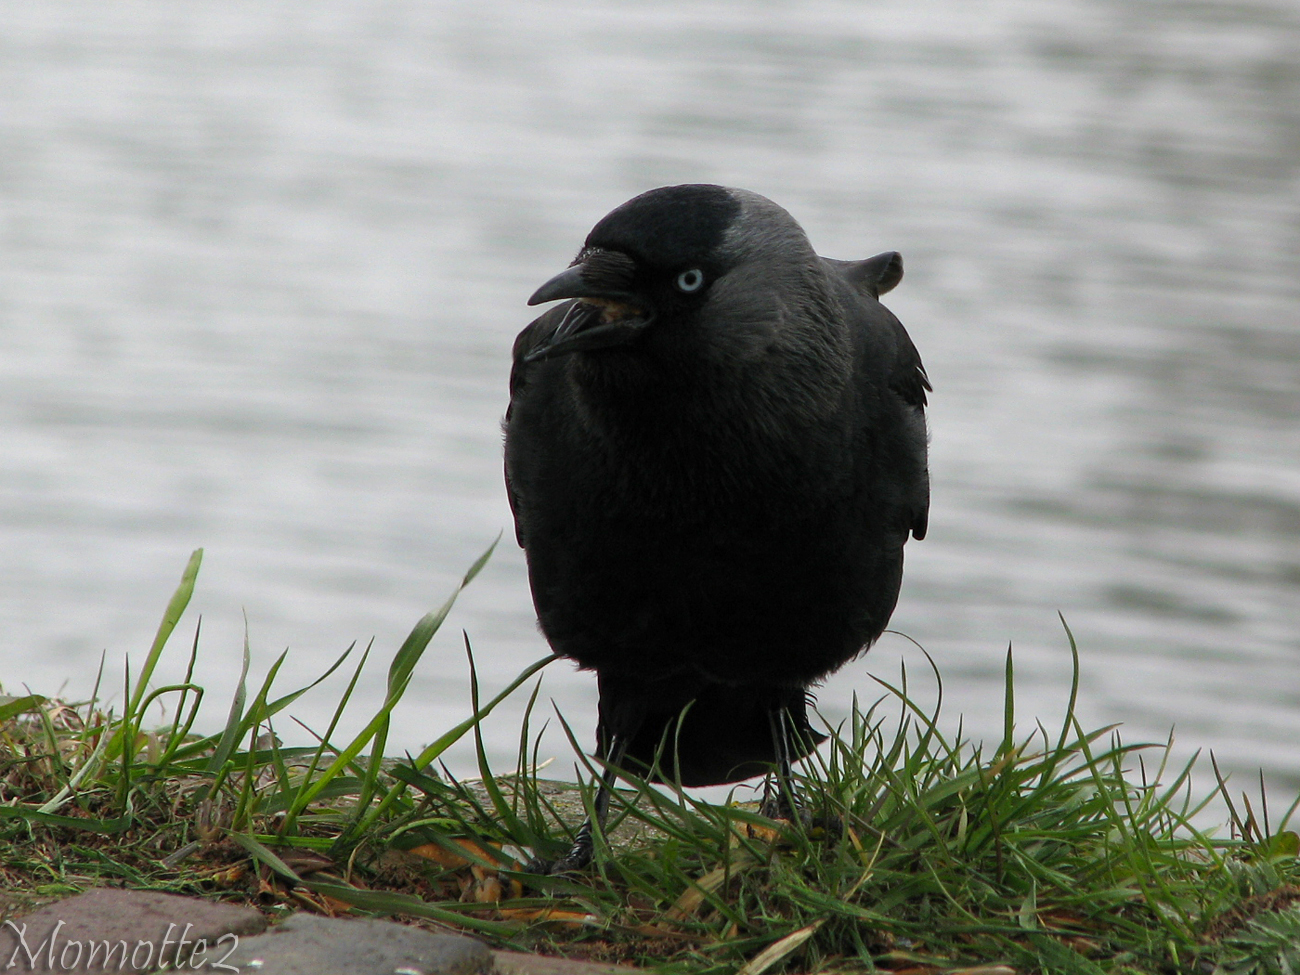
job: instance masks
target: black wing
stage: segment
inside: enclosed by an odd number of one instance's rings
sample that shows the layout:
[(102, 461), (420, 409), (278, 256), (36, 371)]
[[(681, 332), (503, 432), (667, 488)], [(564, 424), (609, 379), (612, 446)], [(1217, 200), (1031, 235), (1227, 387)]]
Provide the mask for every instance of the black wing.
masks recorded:
[(529, 376), (548, 364), (544, 362), (529, 363), (525, 361), (530, 352), (550, 339), (563, 320), (571, 301), (550, 309), (523, 329), (516, 339), (512, 351), (513, 363), (509, 381), (510, 403), (507, 408), (503, 424), (506, 441), (504, 472), (508, 499), (514, 520), (517, 543), (523, 548), (525, 531), (521, 516), (520, 500), (511, 471), (511, 424), (516, 404), (526, 394)]
[(830, 268), (859, 298), (861, 308), (866, 320), (862, 335), (864, 354), (872, 358), (876, 368), (883, 368), (886, 385), (914, 412), (917, 431), (914, 448), (915, 456), (909, 459), (914, 469), (908, 491), (911, 535), (920, 541), (928, 530), (929, 482), (924, 411), (927, 404), (927, 394), (932, 388), (919, 354), (902, 324), (890, 311), (878, 302), (878, 296), (894, 288), (903, 277), (902, 255), (891, 251), (860, 261), (851, 262), (823, 259)]
[(927, 404), (927, 393), (933, 390), (918, 352), (901, 323), (892, 314), (886, 313), (895, 330), (896, 356), (888, 385), (910, 407), (916, 411), (921, 433), (919, 448), (919, 471), (914, 489), (911, 530), (914, 538), (920, 540), (924, 538), (928, 529), (928, 517), (930, 498), (928, 464), (928, 437), (925, 424), (924, 410)]

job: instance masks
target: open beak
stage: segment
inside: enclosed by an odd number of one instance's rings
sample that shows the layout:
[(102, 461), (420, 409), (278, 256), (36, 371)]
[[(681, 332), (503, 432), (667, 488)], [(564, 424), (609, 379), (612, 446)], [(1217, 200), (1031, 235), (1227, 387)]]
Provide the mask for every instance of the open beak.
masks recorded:
[(525, 357), (525, 363), (576, 352), (618, 347), (629, 344), (637, 338), (652, 319), (633, 295), (604, 284), (594, 284), (583, 276), (584, 264), (578, 263), (545, 282), (530, 298), (527, 304), (534, 305), (561, 299), (573, 299), (554, 331)]

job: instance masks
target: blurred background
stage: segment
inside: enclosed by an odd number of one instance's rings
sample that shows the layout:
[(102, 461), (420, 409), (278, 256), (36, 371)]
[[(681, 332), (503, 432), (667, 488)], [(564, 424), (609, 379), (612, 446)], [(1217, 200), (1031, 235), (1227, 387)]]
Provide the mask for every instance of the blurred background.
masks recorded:
[[(1089, 728), (1120, 721), (1126, 740), (1176, 738), (1179, 756), (1211, 748), (1242, 790), (1260, 770), (1282, 806), (1300, 787), (1300, 16), (1293, 0), (1188, 3), (1183, 0), (868, 0), (736, 3), (639, 0), (452, 2), (68, 1), (0, 7), (0, 684), (84, 698), (106, 653), (106, 698), (119, 704), (124, 656), (139, 665), (191, 549), (207, 549), (197, 591), (156, 683), (181, 677), (198, 614), (204, 619), (196, 678), (209, 688), (208, 728), (221, 725), (247, 631), (256, 680), (287, 647), (282, 692), (308, 682), (354, 640), (377, 652), (348, 729), (358, 728), (381, 699), (386, 662), (419, 616), (438, 605), (502, 530), (501, 546), (434, 641), (401, 708), (389, 747), (415, 750), (470, 713), (464, 629), (489, 693), (543, 653), (501, 483), (500, 432), (512, 338), (531, 318), (526, 296), (571, 259), (591, 225), (613, 206), (656, 184), (711, 181), (761, 191), (793, 212), (821, 253), (846, 260), (899, 249), (908, 275), (886, 302), (907, 325), (933, 378), (931, 535), (912, 546), (895, 630), (818, 692), (830, 721), (906, 669), (918, 698), (933, 697), (921, 644), (943, 673), (948, 732), (998, 738), (1004, 653), (1015, 647), (1020, 731), (1057, 723), (1070, 687), (1067, 620), (1082, 650), (1081, 718)], [(557, 707), (584, 737), (595, 727), (595, 680), (563, 663), (546, 669), (538, 721)], [(526, 694), (519, 693), (487, 723), (490, 756), (510, 769)], [(340, 693), (337, 681), (296, 703), (292, 713), (322, 731)], [(558, 777), (572, 774), (572, 749), (556, 729), (543, 750)], [(276, 729), (295, 743), (306, 736), (286, 719)]]

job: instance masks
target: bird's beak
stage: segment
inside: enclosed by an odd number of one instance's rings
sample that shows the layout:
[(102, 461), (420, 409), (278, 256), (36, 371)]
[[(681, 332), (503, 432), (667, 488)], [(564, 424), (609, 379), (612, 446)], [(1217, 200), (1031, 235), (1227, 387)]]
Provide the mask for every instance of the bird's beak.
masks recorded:
[(580, 262), (551, 278), (534, 292), (527, 302), (529, 307), (564, 298), (595, 297), (594, 288), (581, 276), (585, 266)]
[(559, 324), (550, 335), (528, 353), (524, 361), (529, 362), (575, 352), (609, 348), (626, 345), (636, 339), (652, 319), (633, 295), (604, 284), (595, 284), (583, 276), (584, 265), (579, 263), (554, 276), (544, 284), (529, 298), (528, 305), (534, 305), (561, 299), (576, 299), (565, 311)]

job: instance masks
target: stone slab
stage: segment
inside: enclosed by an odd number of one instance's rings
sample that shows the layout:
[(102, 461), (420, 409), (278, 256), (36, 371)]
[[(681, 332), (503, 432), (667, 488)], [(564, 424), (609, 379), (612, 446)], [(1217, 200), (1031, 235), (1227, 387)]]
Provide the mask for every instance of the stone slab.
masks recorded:
[(493, 971), (493, 955), (485, 945), (475, 939), (463, 935), (434, 933), (384, 920), (330, 918), (298, 913), (258, 937), (244, 939), (223, 962), (240, 972), (261, 975), (490, 975)]
[(497, 975), (644, 975), (644, 970), (631, 967), (514, 952), (494, 951)]
[(253, 909), (157, 892), (99, 887), (0, 923), (0, 970), (15, 973), (116, 971), (125, 972), (151, 972), (167, 961), (179, 967), (218, 958), (242, 937), (259, 933), (267, 927), (264, 915)]

